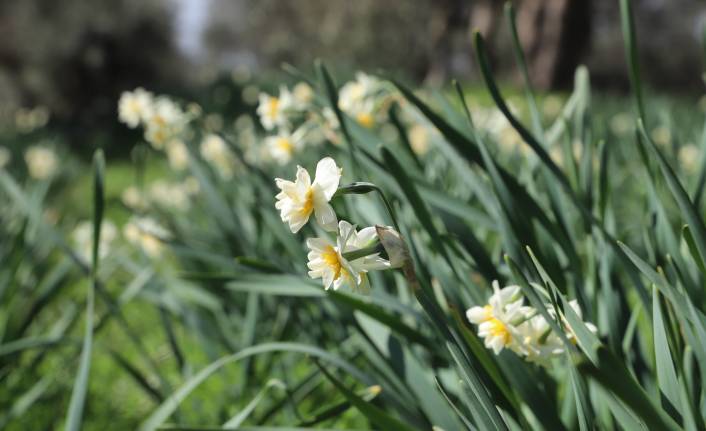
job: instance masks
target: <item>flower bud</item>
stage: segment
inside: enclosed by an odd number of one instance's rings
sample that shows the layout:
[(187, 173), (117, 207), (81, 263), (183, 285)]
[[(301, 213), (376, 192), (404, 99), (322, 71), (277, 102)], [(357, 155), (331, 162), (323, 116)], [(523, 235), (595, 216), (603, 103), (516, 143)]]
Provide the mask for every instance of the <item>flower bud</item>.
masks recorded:
[(410, 260), (409, 252), (406, 244), (400, 233), (390, 227), (376, 225), (376, 229), (378, 237), (388, 256), (391, 268), (401, 268), (406, 262)]

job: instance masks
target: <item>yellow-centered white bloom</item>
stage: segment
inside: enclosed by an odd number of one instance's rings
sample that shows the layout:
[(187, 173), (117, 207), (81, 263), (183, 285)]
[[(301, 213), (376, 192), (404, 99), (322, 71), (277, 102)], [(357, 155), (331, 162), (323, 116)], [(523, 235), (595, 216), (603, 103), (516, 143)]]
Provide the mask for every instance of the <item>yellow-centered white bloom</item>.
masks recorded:
[(292, 108), (293, 102), (293, 95), (283, 86), (280, 88), (278, 97), (272, 96), (265, 93), (260, 93), (258, 106), (256, 111), (259, 116), (261, 123), (266, 130), (272, 130), (278, 126), (286, 126), (288, 122), (286, 114), (288, 109)]
[(146, 217), (133, 217), (123, 228), (123, 234), (128, 242), (139, 247), (150, 257), (157, 257), (162, 253), (163, 247), (163, 240), (169, 239), (170, 235), (168, 231), (160, 225), (153, 219)]
[(4, 147), (0, 147), (0, 169), (4, 168), (9, 162), (11, 159), (11, 155), (10, 151), (6, 148)]
[(177, 104), (167, 97), (159, 97), (154, 102), (152, 108), (145, 121), (146, 125), (145, 139), (156, 149), (160, 149), (164, 148), (165, 144), (183, 129), (184, 124), (186, 123), (187, 117)]
[(177, 183), (172, 183), (162, 180), (157, 180), (150, 185), (149, 190), (150, 201), (160, 206), (176, 210), (186, 210), (190, 205), (189, 195), (183, 184)]
[(312, 182), (308, 171), (300, 166), (297, 167), (296, 178), (294, 182), (277, 178), (275, 180), (277, 187), (282, 191), (276, 195), (277, 202), (275, 206), (280, 212), (281, 219), (288, 224), (293, 233), (298, 232), (308, 221), (312, 213), (321, 227), (328, 231), (335, 231), (337, 226), (337, 217), (329, 202), (338, 188), (342, 171), (331, 157), (326, 157), (318, 162), (314, 181)]
[(286, 164), (292, 160), (293, 155), (303, 147), (304, 141), (304, 136), (306, 132), (302, 127), (293, 133), (282, 130), (276, 135), (265, 138), (264, 143), (270, 157), (282, 165)]
[(339, 226), (339, 234), (335, 243), (325, 238), (313, 238), (307, 239), (307, 246), (310, 250), (308, 254), (309, 276), (314, 279), (321, 278), (325, 289), (333, 287), (334, 291), (346, 284), (352, 289), (366, 289), (369, 285), (367, 277), (367, 271), (386, 269), (390, 267), (389, 262), (381, 258), (378, 253), (350, 260), (345, 259), (344, 254), (362, 249), (374, 244), (377, 234), (374, 227), (368, 227), (359, 231), (347, 221), (340, 221)]
[(41, 146), (30, 146), (25, 152), (24, 156), (28, 169), (29, 173), (32, 178), (43, 180), (52, 177), (56, 172), (58, 168), (58, 158), (53, 150), (49, 148)]
[(305, 82), (300, 82), (293, 87), (292, 94), (297, 108), (302, 109), (307, 107), (313, 100), (314, 96), (314, 92), (310, 85)]
[(131, 128), (135, 128), (142, 122), (146, 122), (151, 115), (152, 107), (154, 98), (152, 93), (148, 92), (142, 88), (138, 88), (131, 92), (127, 91), (122, 93), (118, 103), (118, 108), (119, 120)]
[(172, 169), (179, 171), (185, 170), (188, 166), (189, 158), (189, 152), (184, 142), (178, 139), (171, 139), (166, 146), (166, 152), (169, 163)]
[(341, 89), (339, 95), (339, 108), (349, 114), (360, 111), (360, 106), (370, 97), (379, 91), (380, 87), (379, 80), (361, 72), (356, 73), (356, 80), (346, 83)]
[[(93, 225), (91, 221), (84, 220), (77, 225), (72, 234), (73, 240), (77, 248), (78, 254), (85, 260), (90, 262), (92, 258), (93, 236)], [(112, 242), (117, 238), (118, 231), (116, 225), (109, 220), (103, 220), (101, 228), (101, 232), (98, 249), (99, 257), (102, 259), (108, 256)]]
[(498, 282), (494, 280), (493, 285), (494, 293), (490, 298), (488, 304), (482, 307), (473, 307), (467, 311), (466, 315), (470, 322), (478, 325), (478, 335), (484, 339), (485, 346), (493, 350), (495, 354), (499, 354), (504, 348), (519, 349), (519, 333), (516, 327), (530, 317), (532, 309), (523, 305), (523, 299), (520, 286), (510, 286), (500, 289)]
[(202, 158), (214, 166), (223, 179), (228, 179), (232, 178), (236, 161), (235, 155), (231, 151), (226, 143), (220, 136), (213, 134), (208, 134), (202, 141), (200, 147), (200, 151)]
[(356, 76), (356, 80), (346, 83), (341, 89), (339, 95), (339, 108), (351, 117), (363, 127), (370, 128), (374, 126), (376, 122), (375, 113), (375, 106), (380, 100), (379, 96), (381, 88), (379, 80), (363, 73), (359, 72)]
[(121, 194), (121, 199), (124, 205), (134, 210), (143, 210), (147, 208), (147, 200), (137, 187), (133, 186), (128, 186)]
[[(511, 286), (501, 289), (496, 280), (493, 284), (494, 293), (489, 300), (488, 304), (482, 307), (473, 307), (467, 311), (467, 317), (471, 323), (478, 325), (478, 336), (485, 338), (485, 346), (492, 349), (497, 354), (504, 348), (509, 348), (517, 354), (523, 357), (528, 361), (544, 365), (549, 364), (550, 360), (564, 352), (564, 345), (560, 337), (552, 329), (549, 323), (536, 309), (523, 305), (524, 299), (518, 286)], [(561, 325), (568, 339), (575, 343), (576, 337), (568, 322), (562, 316)], [(580, 319), (582, 316), (581, 309), (575, 299), (568, 303)], [(551, 304), (546, 304), (547, 311), (553, 318), (556, 314)], [(584, 323), (591, 332), (597, 332), (597, 328), (589, 322)]]
[[(552, 330), (550, 325), (542, 315), (538, 313), (519, 327), (519, 331), (522, 337), (522, 346), (524, 355), (526, 360), (543, 365), (547, 365), (551, 359), (564, 353), (564, 345), (560, 337)], [(576, 343), (576, 337), (573, 330), (564, 317), (562, 317), (562, 325), (569, 341)], [(582, 319), (582, 312), (578, 303), (575, 299), (568, 303), (578, 317)], [(545, 304), (549, 315), (554, 318), (556, 314), (551, 304)], [(591, 332), (596, 333), (597, 329), (592, 323), (584, 322), (586, 326)]]

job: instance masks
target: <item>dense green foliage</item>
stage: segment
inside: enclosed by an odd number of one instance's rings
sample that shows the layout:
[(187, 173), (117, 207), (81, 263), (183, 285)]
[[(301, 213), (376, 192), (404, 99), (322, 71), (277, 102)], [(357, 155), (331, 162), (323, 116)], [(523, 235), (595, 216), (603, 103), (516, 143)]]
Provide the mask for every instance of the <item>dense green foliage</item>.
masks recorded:
[[(311, 170), (326, 155), (343, 167), (343, 182), (332, 202), (338, 216), (360, 226), (391, 225), (400, 231), (411, 254), (403, 269), (370, 272), (371, 291), (323, 290), (319, 281), (308, 278), (305, 238), (324, 234), (312, 222), (293, 235), (275, 210), (275, 177), (292, 178), (296, 164), (257, 163), (248, 157), (237, 126), (218, 131), (234, 159), (226, 174), (196, 147), (211, 126), (201, 116), (193, 121), (184, 140), (189, 153), (186, 173), (168, 170), (160, 152), (144, 147), (135, 153), (135, 183), (139, 189), (157, 178), (195, 178), (199, 191), (177, 210), (161, 203), (129, 208), (118, 199), (133, 168), (104, 165), (102, 153), (96, 153), (89, 188), (74, 186), (65, 171), (49, 179), (32, 179), (15, 163), (0, 173), (0, 428), (15, 429), (181, 429), (475, 429), (704, 429), (704, 379), (706, 375), (706, 228), (702, 214), (706, 166), (703, 115), (696, 108), (684, 115), (663, 101), (653, 103), (642, 92), (627, 1), (622, 1), (636, 115), (628, 120), (609, 103), (592, 101), (588, 71), (578, 69), (574, 90), (558, 110), (542, 109), (529, 85), (523, 102), (507, 103), (494, 82), (481, 37), (475, 34), (476, 50), (489, 95), (523, 146), (503, 146), (503, 137), (473, 115), (488, 110), (456, 86), (447, 94), (416, 93), (396, 82), (388, 83), (394, 103), (384, 123), (367, 128), (339, 109), (337, 85), (322, 64), (310, 78), (318, 106), (331, 108), (341, 124), (333, 137), (296, 155), (295, 162)], [(487, 303), (492, 281), (519, 285), (528, 302), (544, 316), (562, 343), (562, 353), (540, 367), (507, 349), (496, 355), (485, 346), (463, 313), (470, 307)], [(121, 225), (134, 213), (158, 219), (163, 228), (136, 235), (141, 248), (119, 241), (103, 254), (100, 238), (109, 234), (108, 219)], [(430, 130), (427, 152), (411, 147), (408, 130), (421, 123)], [(86, 251), (67, 232), (78, 219), (91, 217)], [(46, 207), (64, 201), (59, 220)], [(577, 299), (583, 317), (568, 304)], [(525, 69), (518, 49), (519, 70)], [(584, 322), (596, 324), (596, 334)]]

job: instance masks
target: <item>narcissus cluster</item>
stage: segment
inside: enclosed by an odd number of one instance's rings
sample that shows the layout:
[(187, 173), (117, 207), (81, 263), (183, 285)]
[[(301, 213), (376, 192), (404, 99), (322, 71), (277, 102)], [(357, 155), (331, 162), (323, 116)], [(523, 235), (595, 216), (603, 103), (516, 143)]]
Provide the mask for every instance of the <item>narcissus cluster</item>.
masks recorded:
[[(551, 359), (564, 353), (564, 343), (558, 334), (554, 332), (548, 321), (533, 307), (525, 305), (525, 299), (519, 286), (508, 286), (501, 289), (498, 281), (493, 281), (493, 292), (486, 305), (473, 307), (467, 310), (466, 315), (469, 321), (477, 326), (478, 336), (484, 339), (484, 344), (496, 354), (507, 348), (531, 362), (542, 364), (547, 364)], [(565, 331), (566, 339), (575, 343), (575, 335), (573, 330), (562, 315), (560, 327)], [(577, 301), (573, 300), (569, 304), (577, 315), (581, 317), (582, 313)], [(552, 304), (546, 304), (546, 308), (551, 318), (557, 318)], [(598, 330), (592, 323), (585, 322), (586, 327), (594, 333)], [(541, 289), (540, 285), (534, 287)]]
[[(390, 262), (380, 256), (380, 251), (374, 247), (378, 242), (376, 227), (367, 227), (360, 230), (346, 220), (339, 221), (330, 202), (338, 189), (342, 172), (331, 157), (326, 157), (318, 162), (313, 182), (306, 168), (298, 166), (295, 180), (291, 181), (278, 178), (274, 181), (281, 192), (275, 196), (277, 200), (275, 207), (279, 210), (282, 221), (287, 223), (292, 233), (297, 233), (307, 224), (312, 215), (318, 225), (326, 231), (334, 233), (335, 237), (319, 237), (307, 239), (309, 277), (321, 280), (325, 289), (333, 287), (335, 291), (345, 284), (353, 290), (366, 290), (369, 286), (367, 275), (368, 271), (390, 269)], [(355, 253), (363, 251), (361, 255)]]

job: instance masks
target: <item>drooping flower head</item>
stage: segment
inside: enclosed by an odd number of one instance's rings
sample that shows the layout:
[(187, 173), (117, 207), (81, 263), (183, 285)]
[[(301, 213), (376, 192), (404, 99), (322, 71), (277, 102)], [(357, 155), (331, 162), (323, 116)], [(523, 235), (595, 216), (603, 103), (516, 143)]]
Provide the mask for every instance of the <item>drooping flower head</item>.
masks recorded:
[(321, 227), (328, 231), (336, 231), (337, 217), (332, 207), (329, 203), (338, 188), (342, 171), (331, 157), (326, 157), (318, 162), (314, 181), (312, 182), (308, 171), (301, 166), (297, 167), (296, 178), (294, 182), (278, 178), (275, 180), (277, 187), (282, 191), (276, 195), (277, 202), (275, 206), (280, 212), (281, 219), (288, 224), (292, 232), (296, 234), (308, 221), (312, 213)]
[(343, 254), (363, 249), (374, 243), (377, 237), (375, 227), (368, 227), (357, 231), (355, 227), (346, 221), (339, 221), (339, 233), (335, 243), (325, 238), (311, 238), (307, 240), (307, 246), (310, 250), (308, 254), (309, 277), (314, 278), (321, 278), (326, 291), (331, 287), (335, 290), (346, 284), (353, 290), (365, 290), (368, 286), (367, 272), (371, 270), (380, 270), (389, 268), (391, 264), (376, 253), (350, 260), (345, 258)]

